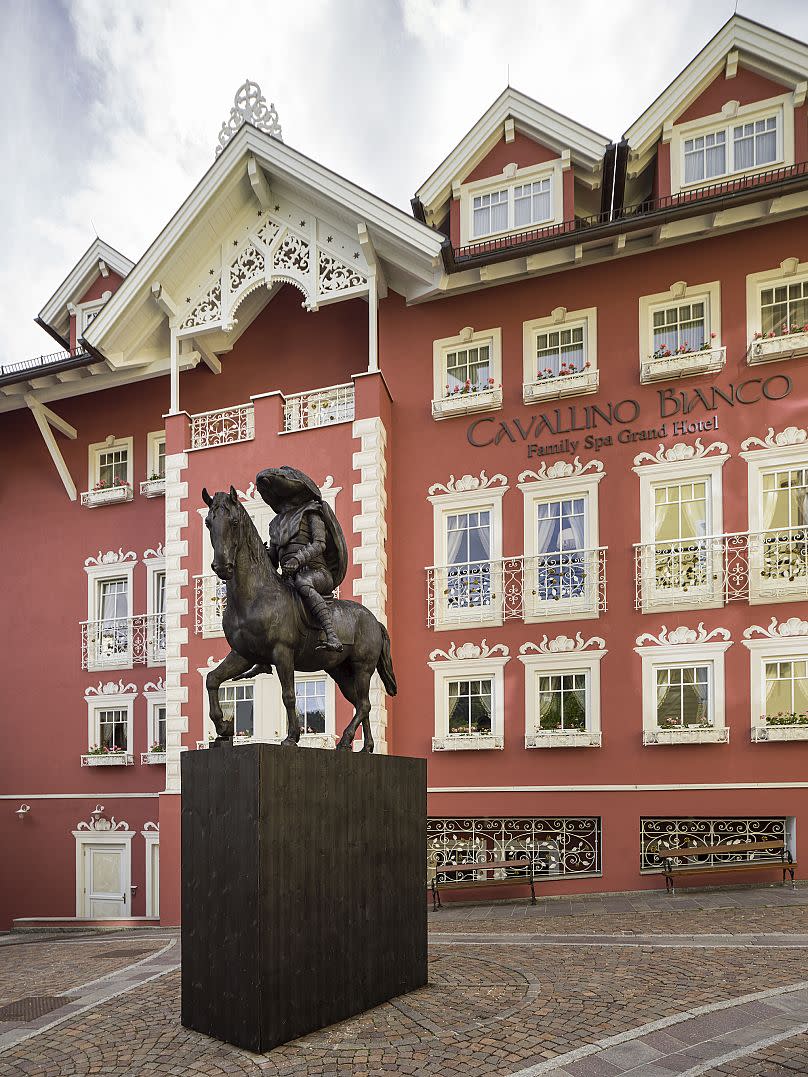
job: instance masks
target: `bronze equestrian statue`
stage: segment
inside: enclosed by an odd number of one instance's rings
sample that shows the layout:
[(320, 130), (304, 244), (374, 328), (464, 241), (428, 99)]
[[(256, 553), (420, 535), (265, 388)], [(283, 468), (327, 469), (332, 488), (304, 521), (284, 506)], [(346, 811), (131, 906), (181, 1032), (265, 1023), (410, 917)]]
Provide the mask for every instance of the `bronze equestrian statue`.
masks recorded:
[(214, 552), (212, 569), (226, 584), (226, 604), (222, 623), (231, 651), (206, 677), (211, 717), (220, 740), (233, 739), (233, 720), (224, 720), (218, 694), (220, 685), (227, 680), (277, 671), (287, 718), (287, 735), (282, 744), (296, 746), (301, 734), (296, 708), (294, 672), (326, 671), (355, 710), (336, 747), (350, 751), (357, 728), (362, 723), (365, 752), (373, 752), (369, 692), (372, 673), (378, 671), (387, 694), (397, 694), (388, 632), (367, 608), (355, 602), (328, 597), (347, 571), (347, 546), (339, 523), (314, 482), (300, 470), (286, 466), (262, 470), (255, 481), (262, 498), (277, 513), (270, 525), (270, 542), (267, 548), (232, 486), (229, 493), (201, 491), (208, 510), (206, 521)]

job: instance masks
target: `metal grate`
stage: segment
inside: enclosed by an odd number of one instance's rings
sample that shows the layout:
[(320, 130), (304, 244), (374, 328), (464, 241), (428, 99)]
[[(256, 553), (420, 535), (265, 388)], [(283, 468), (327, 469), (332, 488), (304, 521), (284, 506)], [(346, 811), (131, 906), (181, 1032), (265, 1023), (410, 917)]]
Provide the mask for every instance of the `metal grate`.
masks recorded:
[(787, 840), (786, 817), (665, 817), (649, 818), (641, 818), (641, 872), (660, 871), (663, 857), (658, 853), (665, 849), (694, 848), (693, 862), (712, 865), (749, 860), (754, 854), (754, 860), (771, 859), (780, 862), (779, 854), (768, 854), (764, 852), (714, 855), (709, 852), (710, 846), (753, 842), (768, 839)]
[(55, 1010), (73, 1001), (63, 996), (44, 996), (29, 996), (15, 1000), (0, 1008), (0, 1022), (8, 1022), (13, 1021), (30, 1022)]

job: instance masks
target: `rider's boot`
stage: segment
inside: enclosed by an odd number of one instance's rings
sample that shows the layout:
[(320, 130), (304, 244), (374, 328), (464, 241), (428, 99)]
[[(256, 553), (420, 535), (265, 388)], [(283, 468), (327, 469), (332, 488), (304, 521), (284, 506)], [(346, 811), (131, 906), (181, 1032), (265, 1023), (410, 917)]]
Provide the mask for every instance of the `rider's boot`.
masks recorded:
[(321, 627), (325, 634), (324, 642), (318, 643), (316, 649), (320, 650), (325, 649), (332, 651), (339, 652), (343, 650), (343, 646), (336, 634), (334, 629), (332, 613), (328, 604), (323, 597), (315, 593), (310, 596), (310, 611), (319, 622)]

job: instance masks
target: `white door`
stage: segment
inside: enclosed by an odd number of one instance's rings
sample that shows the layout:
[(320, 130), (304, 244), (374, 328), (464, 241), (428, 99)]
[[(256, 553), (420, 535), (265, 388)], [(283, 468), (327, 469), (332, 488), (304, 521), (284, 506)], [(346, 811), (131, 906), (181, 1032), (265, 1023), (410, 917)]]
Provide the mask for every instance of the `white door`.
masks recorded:
[(128, 850), (124, 844), (88, 843), (84, 845), (84, 915), (96, 919), (111, 919), (128, 918), (130, 914), (128, 895), (126, 891), (127, 872), (125, 858)]
[(149, 850), (150, 864), (150, 890), (149, 895), (150, 899), (147, 911), (147, 915), (154, 917), (159, 917), (159, 842), (152, 842)]

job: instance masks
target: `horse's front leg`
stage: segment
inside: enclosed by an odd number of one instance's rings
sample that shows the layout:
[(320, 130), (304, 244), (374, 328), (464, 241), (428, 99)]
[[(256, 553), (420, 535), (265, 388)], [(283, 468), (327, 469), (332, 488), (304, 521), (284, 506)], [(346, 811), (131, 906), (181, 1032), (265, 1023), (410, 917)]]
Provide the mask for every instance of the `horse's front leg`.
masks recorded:
[(234, 651), (231, 651), (218, 666), (209, 671), (206, 677), (206, 688), (208, 692), (209, 704), (209, 716), (215, 727), (219, 739), (231, 739), (233, 735), (233, 721), (225, 721), (219, 699), (219, 689), (222, 683), (228, 680), (240, 677), (255, 664)]
[(301, 733), (299, 720), (297, 715), (294, 672), (294, 661), (292, 651), (275, 653), (275, 666), (280, 684), (283, 704), (287, 714), (287, 736), (281, 743), (286, 746), (297, 746)]

